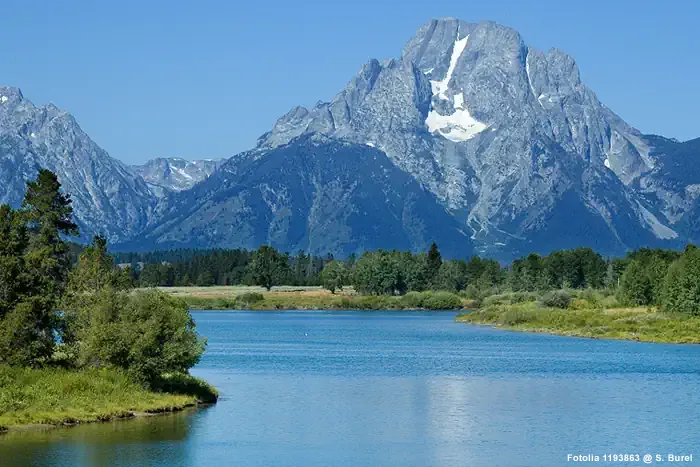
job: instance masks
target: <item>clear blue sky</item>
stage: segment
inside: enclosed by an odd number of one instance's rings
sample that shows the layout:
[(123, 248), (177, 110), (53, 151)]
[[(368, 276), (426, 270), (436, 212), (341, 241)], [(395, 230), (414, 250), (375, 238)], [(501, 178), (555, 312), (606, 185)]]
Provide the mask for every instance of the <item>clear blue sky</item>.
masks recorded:
[(37, 2), (6, 1), (0, 10), (0, 83), (20, 87), (26, 97), (38, 105), (51, 102), (72, 113), (92, 138), (115, 157), (132, 164), (156, 157), (224, 158), (253, 146), (258, 136), (268, 130), (277, 118), (296, 105), (309, 105), (332, 98), (368, 59), (398, 57), (405, 42), (430, 18), (451, 16), (473, 22), (489, 19), (517, 29), (528, 44), (543, 50), (558, 47), (576, 58), (584, 81), (611, 108), (639, 130), (687, 140), (700, 136), (700, 3), (693, 1), (606, 0), (568, 1), (452, 1), (433, 2), (410, 0), (295, 1), (111, 1), (45, 0)]

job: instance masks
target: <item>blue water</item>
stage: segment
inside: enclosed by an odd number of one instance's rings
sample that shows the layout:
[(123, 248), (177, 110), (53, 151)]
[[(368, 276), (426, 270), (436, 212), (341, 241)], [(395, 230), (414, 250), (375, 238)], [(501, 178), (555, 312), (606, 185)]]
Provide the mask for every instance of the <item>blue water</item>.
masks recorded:
[[(694, 455), (695, 464), (700, 464), (700, 346), (666, 345), (594, 340), (509, 332), (455, 323), (453, 313), (374, 312), (286, 312), (282, 313), (194, 312), (199, 333), (209, 338), (208, 351), (193, 373), (210, 381), (221, 391), (219, 404), (185, 414), (0, 437), (0, 464), (17, 465), (108, 465), (383, 466), (566, 466), (568, 454), (611, 454)], [(594, 465), (646, 465), (641, 462), (601, 462)]]

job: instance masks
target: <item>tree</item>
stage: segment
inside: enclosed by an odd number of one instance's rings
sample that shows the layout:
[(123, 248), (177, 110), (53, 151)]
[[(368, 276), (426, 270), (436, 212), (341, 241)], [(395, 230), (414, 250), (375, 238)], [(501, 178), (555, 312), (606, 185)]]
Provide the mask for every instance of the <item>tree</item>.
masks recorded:
[(139, 381), (150, 386), (166, 373), (185, 372), (198, 362), (206, 346), (206, 340), (200, 338), (195, 331), (195, 325), (185, 303), (158, 290), (154, 290), (132, 294), (106, 288), (96, 294), (89, 306), (89, 312), (84, 308), (76, 312), (82, 318), (75, 333), (78, 341), (76, 363), (78, 367), (115, 367), (123, 369)]
[(632, 260), (620, 279), (620, 292), (624, 300), (629, 303), (635, 305), (649, 305), (654, 302), (653, 285), (651, 284), (649, 276), (643, 264), (640, 260)]
[(427, 274), (428, 280), (432, 283), (436, 277), (442, 264), (442, 260), (441, 255), (435, 242), (433, 242), (430, 247), (427, 254)]
[(53, 352), (55, 335), (61, 322), (55, 309), (65, 290), (70, 265), (69, 246), (62, 236), (77, 234), (77, 226), (72, 220), (72, 210), (70, 197), (62, 193), (56, 175), (49, 171), (41, 169), (35, 182), (29, 182), (21, 210), (17, 213), (6, 207), (0, 208), (0, 229), (4, 239), (0, 241), (0, 254), (3, 265), (7, 267), (1, 280), (3, 316), (0, 325), (0, 360), (15, 365), (37, 365), (48, 361)]
[(27, 230), (18, 213), (7, 205), (0, 205), (0, 320), (15, 306), (26, 291), (26, 286), (23, 282), (25, 271), (23, 255), (28, 244)]
[(687, 248), (683, 255), (669, 267), (665, 278), (663, 282), (663, 291), (661, 299), (661, 304), (664, 311), (685, 313), (695, 315), (700, 315), (700, 250), (694, 247)]
[(321, 272), (321, 279), (324, 287), (333, 294), (335, 293), (336, 289), (342, 291), (343, 287), (348, 279), (348, 270), (342, 262), (333, 260), (326, 265)]
[(460, 266), (460, 262), (456, 261), (443, 261), (433, 286), (435, 289), (453, 292), (457, 292), (464, 289), (466, 286), (466, 276), (464, 268)]
[(36, 298), (45, 302), (47, 308), (52, 307), (60, 298), (65, 288), (70, 265), (69, 246), (62, 236), (78, 235), (77, 225), (72, 220), (72, 209), (70, 197), (59, 190), (61, 186), (55, 174), (45, 169), (40, 169), (36, 181), (27, 182), (27, 190), (22, 205), (22, 213), (29, 230), (29, 243), (25, 256), (28, 270), (32, 277), (33, 285), (37, 291)]
[(110, 287), (120, 290), (125, 290), (131, 287), (131, 278), (128, 270), (121, 270), (115, 267), (113, 258), (108, 254), (106, 239), (100, 235), (96, 235), (91, 245), (85, 248), (78, 258), (78, 262), (69, 275), (69, 285), (68, 290), (73, 293), (97, 292), (106, 287)]
[(389, 252), (381, 250), (374, 252), (365, 252), (356, 263), (353, 278), (353, 284), (356, 290), (362, 293), (376, 295), (392, 295), (405, 289), (405, 282), (400, 272), (399, 262), (396, 256)]
[(267, 245), (261, 245), (258, 250), (254, 253), (251, 265), (252, 278), (255, 284), (264, 287), (269, 291), (274, 285), (279, 285), (287, 276), (289, 271), (288, 260), (287, 256), (279, 253), (277, 250)]

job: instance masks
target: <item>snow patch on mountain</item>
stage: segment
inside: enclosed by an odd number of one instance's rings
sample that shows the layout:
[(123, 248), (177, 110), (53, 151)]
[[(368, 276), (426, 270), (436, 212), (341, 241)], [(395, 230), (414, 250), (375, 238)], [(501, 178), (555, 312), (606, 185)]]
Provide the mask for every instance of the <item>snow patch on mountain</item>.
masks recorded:
[(467, 109), (459, 108), (453, 114), (445, 116), (433, 110), (430, 111), (426, 120), (427, 127), (431, 133), (439, 132), (443, 136), (452, 141), (459, 142), (471, 139), (481, 132), (485, 130), (488, 126), (472, 117)]
[(470, 35), (467, 36), (454, 42), (451, 59), (447, 73), (444, 79), (439, 81), (430, 80), (433, 95), (437, 95), (441, 99), (448, 100), (447, 93), (449, 83), (451, 80), (458, 60), (466, 47)]

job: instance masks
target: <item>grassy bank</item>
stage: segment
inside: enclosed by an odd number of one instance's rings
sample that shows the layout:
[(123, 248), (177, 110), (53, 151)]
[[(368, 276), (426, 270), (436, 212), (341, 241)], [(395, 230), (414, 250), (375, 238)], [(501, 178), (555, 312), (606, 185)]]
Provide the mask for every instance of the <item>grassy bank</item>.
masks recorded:
[(0, 427), (7, 429), (19, 428), (34, 425), (64, 425), (102, 421), (148, 414), (177, 411), (202, 403), (213, 402), (217, 399), (216, 391), (203, 381), (188, 375), (174, 375), (162, 379), (153, 390), (148, 391), (119, 371), (103, 369), (99, 370), (75, 371), (54, 368), (40, 369), (19, 368), (0, 366)]
[(255, 287), (232, 286), (230, 287), (192, 287), (160, 288), (164, 291), (182, 299), (193, 309), (206, 310), (225, 310), (234, 309), (257, 310), (403, 310), (446, 310), (463, 309), (471, 303), (450, 292), (410, 292), (402, 296), (378, 296), (358, 295), (351, 288), (335, 294), (319, 287), (275, 287), (269, 292), (264, 289)]
[[(467, 323), (494, 326), (512, 330), (548, 333), (552, 334), (593, 338), (617, 339), (665, 343), (700, 343), (700, 317), (685, 314), (660, 312), (654, 308), (624, 307), (617, 303), (614, 297), (606, 297), (588, 292), (589, 298), (574, 297), (570, 300), (564, 300), (554, 306), (547, 298), (534, 299), (534, 295), (520, 294), (519, 298), (513, 294), (507, 294), (486, 299), (481, 309), (458, 316), (457, 321)], [(555, 296), (552, 302), (558, 301)]]

